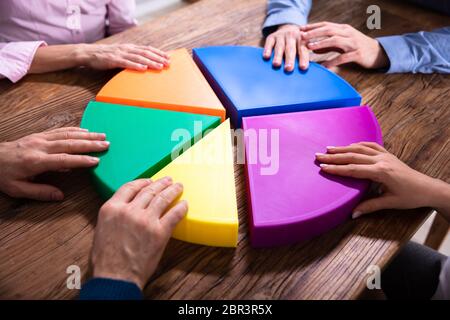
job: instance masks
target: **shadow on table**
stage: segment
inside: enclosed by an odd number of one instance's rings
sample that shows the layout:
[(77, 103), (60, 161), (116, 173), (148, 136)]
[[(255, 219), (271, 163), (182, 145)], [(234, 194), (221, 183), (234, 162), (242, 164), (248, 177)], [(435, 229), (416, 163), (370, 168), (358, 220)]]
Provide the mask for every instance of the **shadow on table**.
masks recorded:
[[(395, 242), (407, 239), (407, 228), (401, 228), (405, 223), (405, 219), (413, 219), (415, 223), (423, 219), (423, 212), (380, 212), (380, 213), (355, 220), (351, 220), (329, 232), (313, 239), (296, 245), (265, 249), (255, 249), (251, 247), (245, 230), (241, 230), (241, 239), (236, 249), (217, 248), (194, 245), (174, 240), (170, 242), (156, 274), (152, 277), (151, 284), (146, 292), (148, 296), (158, 296), (162, 290), (169, 290), (173, 286), (181, 286), (173, 294), (179, 297), (189, 296), (190, 290), (182, 288), (182, 283), (190, 288), (194, 297), (203, 298), (218, 294), (209, 292), (223, 282), (222, 290), (230, 291), (232, 296), (240, 296), (241, 292), (233, 292), (234, 284), (238, 286), (240, 282), (247, 283), (259, 282), (262, 286), (270, 280), (271, 275), (287, 279), (293, 275), (298, 282), (309, 277), (314, 269), (326, 269), (334, 264), (333, 268), (339, 268), (340, 272), (353, 271), (347, 268), (358, 268), (365, 271), (368, 266), (358, 264), (360, 254), (376, 256), (383, 248), (379, 241)], [(243, 292), (242, 297), (255, 294), (253, 287), (251, 294)], [(356, 259), (354, 263), (344, 258), (346, 256), (350, 259)], [(196, 289), (197, 284), (204, 289)], [(248, 290), (244, 284), (243, 290)], [(390, 254), (396, 253), (391, 250)], [(382, 260), (381, 256), (376, 258)]]
[(79, 88), (87, 90), (94, 95), (96, 95), (102, 86), (117, 73), (120, 71), (119, 69), (102, 71), (85, 68), (77, 68), (73, 69), (41, 74), (37, 74), (29, 75), (25, 78), (26, 82), (42, 84), (51, 84)]
[(67, 173), (50, 173), (38, 177), (35, 181), (39, 183), (43, 183), (53, 185), (61, 189), (65, 195), (65, 200), (58, 202), (45, 202), (23, 199), (13, 199), (3, 194), (0, 194), (0, 221), (9, 223), (26, 222), (30, 224), (36, 224), (57, 222), (56, 220), (63, 218), (66, 214), (73, 215), (84, 215), (90, 224), (95, 224), (98, 211), (103, 201), (96, 193), (90, 182), (90, 177), (87, 171), (79, 170), (75, 170)]

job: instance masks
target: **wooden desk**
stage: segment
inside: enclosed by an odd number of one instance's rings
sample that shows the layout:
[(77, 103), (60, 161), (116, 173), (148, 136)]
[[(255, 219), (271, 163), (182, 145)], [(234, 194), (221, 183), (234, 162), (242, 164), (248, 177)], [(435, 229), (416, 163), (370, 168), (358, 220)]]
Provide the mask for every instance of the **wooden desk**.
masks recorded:
[[(158, 270), (144, 292), (150, 299), (229, 299), (249, 298), (254, 299), (345, 299), (356, 298), (364, 290), (367, 277), (366, 268), (374, 263), (382, 268), (411, 237), (431, 211), (427, 209), (398, 213), (382, 213), (346, 223), (335, 230), (306, 243), (269, 250), (254, 250), (248, 243), (246, 200), (242, 167), (236, 166), (236, 181), (239, 212), (241, 224), (239, 246), (234, 250), (198, 246), (171, 240)], [(98, 210), (102, 202), (95, 192), (85, 170), (65, 174), (52, 174), (45, 178), (61, 187), (67, 195), (63, 203), (44, 203), (0, 197), (0, 298), (75, 298), (78, 292), (66, 289), (66, 268), (70, 265), (79, 265), (85, 277), (88, 269), (88, 257)], [(410, 165), (428, 174), (448, 181), (450, 176), (450, 77), (443, 75), (386, 75), (354, 68), (346, 68), (339, 71), (364, 97), (364, 102), (372, 106), (382, 126), (387, 147)], [(114, 73), (79, 69), (43, 75), (32, 75), (14, 85), (5, 80), (0, 81), (0, 141), (15, 139), (27, 134), (57, 127), (78, 125), (86, 104)], [(238, 45), (261, 45), (261, 24), (265, 15), (265, 0), (203, 0), (188, 7), (108, 39), (104, 43), (127, 42), (149, 44), (168, 50), (177, 48), (227, 44)], [(351, 24), (372, 36), (394, 34), (443, 26), (449, 23), (448, 17), (395, 1), (375, 1), (382, 9), (382, 30), (370, 31), (365, 28), (366, 7), (374, 1), (316, 0), (310, 21), (330, 20)]]

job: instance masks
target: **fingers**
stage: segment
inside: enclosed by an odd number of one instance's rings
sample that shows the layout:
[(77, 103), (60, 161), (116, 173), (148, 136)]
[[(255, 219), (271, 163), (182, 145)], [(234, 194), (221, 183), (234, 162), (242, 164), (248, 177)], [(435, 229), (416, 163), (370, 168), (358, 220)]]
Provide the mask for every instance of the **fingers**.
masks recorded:
[(326, 22), (321, 22), (305, 25), (300, 27), (300, 29), (304, 35), (303, 39), (310, 40), (314, 38), (329, 37), (334, 35), (347, 36), (352, 28), (349, 25), (333, 23), (325, 21)]
[(99, 158), (94, 157), (85, 155), (54, 154), (44, 155), (38, 160), (37, 168), (40, 172), (53, 171), (63, 171), (68, 169), (81, 168), (87, 168), (95, 166), (99, 163)]
[(291, 37), (287, 37), (285, 41), (286, 46), (285, 47), (285, 70), (289, 72), (290, 72), (294, 70), (296, 54), (297, 54), (297, 49), (296, 47), (297, 41), (295, 38)]
[(59, 153), (78, 154), (96, 152), (100, 152), (104, 151), (108, 149), (110, 143), (107, 141), (78, 140), (72, 139), (67, 140), (63, 140), (53, 141), (48, 142), (47, 147), (47, 151), (50, 153)]
[(155, 196), (148, 207), (148, 212), (150, 215), (159, 219), (174, 201), (182, 194), (183, 188), (182, 184), (176, 183), (169, 186), (165, 189)]
[(373, 142), (360, 142), (354, 145), (359, 145), (367, 147), (378, 151), (383, 153), (387, 153), (388, 152), (384, 147), (377, 143)]
[(133, 70), (142, 71), (148, 70), (148, 66), (144, 64), (133, 62), (129, 60), (123, 58), (119, 58), (113, 63), (115, 64), (111, 67), (114, 68), (121, 68)]
[(337, 147), (331, 146), (327, 147), (327, 154), (318, 153), (316, 156), (317, 160), (321, 162), (320, 166), (322, 171), (331, 174), (362, 179), (369, 179), (373, 181), (380, 182), (382, 177), (379, 173), (379, 169), (375, 164), (379, 161), (379, 157), (374, 157), (380, 155), (380, 152), (387, 152), (383, 147), (373, 142), (361, 142), (345, 146)]
[(55, 187), (50, 185), (33, 183), (26, 181), (19, 181), (14, 184), (15, 188), (14, 194), (11, 196), (22, 198), (27, 198), (42, 201), (60, 201), (64, 199), (64, 195), (62, 191)]
[(314, 23), (300, 26), (300, 30), (303, 31), (308, 31), (310, 30), (315, 29), (326, 26), (327, 25), (331, 25), (332, 23), (324, 21), (316, 23)]
[(61, 132), (72, 131), (80, 131), (87, 132), (88, 130), (83, 128), (77, 127), (64, 127), (62, 128), (58, 128), (50, 130), (43, 132), (44, 134), (48, 134)]
[(137, 65), (142, 65), (149, 69), (153, 69), (160, 70), (164, 67), (164, 64), (154, 61), (151, 60), (146, 57), (137, 54), (129, 53), (128, 53), (123, 55), (122, 59), (124, 59), (129, 62), (139, 64)]
[(266, 40), (264, 49), (263, 54), (264, 59), (270, 59), (273, 49), (275, 45), (275, 37), (273, 36), (268, 36)]
[(150, 46), (138, 46), (138, 48), (145, 50), (149, 50), (158, 55), (166, 59), (166, 60), (170, 60), (170, 58), (169, 54), (157, 48)]
[(151, 183), (151, 179), (139, 179), (125, 184), (121, 187), (119, 189), (111, 198), (109, 201), (112, 202), (118, 202), (127, 203), (131, 202), (140, 191)]
[(352, 216), (353, 220), (363, 215), (377, 211), (390, 208), (394, 208), (396, 205), (395, 197), (391, 195), (383, 195), (383, 196), (375, 198), (370, 199), (362, 202), (354, 209)]
[(343, 37), (347, 36), (347, 32), (345, 32), (345, 29), (340, 25), (325, 25), (327, 26), (319, 27), (320, 28), (310, 30), (303, 33), (303, 38), (307, 41), (309, 41), (313, 39), (326, 37), (337, 36), (343, 36)]
[(150, 46), (141, 46), (126, 44), (120, 46), (120, 53), (116, 58), (114, 67), (118, 67), (132, 69), (140, 71), (151, 69), (160, 70), (169, 65), (169, 55), (161, 50), (154, 48)]
[(134, 198), (133, 203), (137, 208), (145, 209), (157, 195), (165, 189), (172, 184), (172, 179), (169, 177), (165, 177), (154, 182), (150, 184), (141, 190), (138, 195)]
[(358, 53), (355, 51), (347, 53), (341, 54), (337, 57), (333, 59), (323, 62), (322, 65), (327, 68), (330, 68), (338, 66), (344, 64), (352, 62), (355, 62), (358, 58)]
[(358, 143), (357, 144), (353, 144), (346, 146), (340, 146), (336, 147), (332, 146), (327, 147), (327, 152), (331, 154), (344, 153), (356, 153), (371, 156), (379, 154), (378, 150), (362, 144)]
[(353, 164), (373, 164), (376, 162), (374, 158), (370, 156), (356, 153), (347, 152), (347, 153), (330, 154), (316, 153), (316, 159), (321, 162), (327, 164), (336, 164), (340, 165)]
[(48, 141), (65, 140), (77, 139), (86, 140), (98, 140), (102, 141), (106, 139), (106, 135), (103, 133), (99, 133), (83, 131), (68, 131), (60, 130), (62, 131), (50, 132), (46, 133), (46, 138)]
[(367, 179), (377, 181), (377, 174), (376, 170), (373, 165), (367, 164), (354, 164), (338, 165), (321, 163), (320, 166), (322, 171), (331, 174), (340, 176), (356, 178), (361, 179)]
[(153, 52), (154, 51), (140, 49), (136, 48), (136, 49), (131, 50), (131, 53), (135, 54), (139, 56), (144, 57), (149, 60), (157, 63), (162, 64), (165, 66), (167, 66), (170, 64), (169, 63), (168, 59), (163, 56), (160, 55)]
[(309, 66), (309, 51), (307, 47), (303, 44), (300, 42), (298, 42), (298, 48), (299, 64), (299, 68), (302, 70), (307, 70)]
[(330, 51), (338, 51), (335, 49), (340, 49), (345, 52), (352, 50), (352, 44), (349, 38), (344, 37), (340, 36), (332, 36), (316, 42), (311, 42), (307, 45), (309, 49), (315, 51), (319, 50), (323, 50), (327, 51), (326, 48)]
[(276, 42), (274, 52), (275, 50), (273, 61), (273, 66), (278, 67), (280, 67), (282, 63), (282, 59), (284, 54), (285, 48), (285, 41), (284, 37), (278, 37)]
[(188, 206), (187, 201), (183, 200), (178, 203), (170, 209), (162, 216), (161, 220), (161, 224), (165, 226), (170, 232), (171, 233), (180, 221), (184, 218), (187, 213), (188, 209)]

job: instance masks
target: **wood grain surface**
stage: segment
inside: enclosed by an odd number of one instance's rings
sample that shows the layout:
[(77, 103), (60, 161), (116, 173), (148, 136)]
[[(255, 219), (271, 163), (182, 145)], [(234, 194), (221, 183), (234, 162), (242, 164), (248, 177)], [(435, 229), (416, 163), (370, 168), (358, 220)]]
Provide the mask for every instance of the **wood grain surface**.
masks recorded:
[[(423, 222), (431, 210), (422, 209), (405, 212), (386, 212), (349, 222), (326, 234), (302, 244), (272, 249), (252, 249), (248, 242), (246, 199), (242, 166), (236, 166), (235, 171), (240, 223), (239, 244), (236, 250), (199, 246), (171, 240), (158, 270), (144, 291), (149, 299), (345, 299), (357, 298), (364, 290), (367, 277), (366, 269), (373, 264), (384, 267)], [(102, 202), (90, 183), (88, 171), (75, 171), (68, 174), (49, 174), (41, 178), (60, 186), (67, 195), (63, 203), (41, 203), (33, 201), (11, 199), (0, 194), (0, 299), (62, 299), (76, 298), (78, 291), (66, 289), (66, 267), (74, 264), (81, 267), (85, 279), (88, 275), (89, 255), (97, 213)], [(337, 71), (363, 95), (364, 103), (371, 105), (381, 124), (387, 148), (413, 167), (429, 175), (450, 181), (450, 77), (443, 75), (388, 75), (346, 66)], [(32, 133), (57, 127), (78, 125), (86, 104), (117, 71), (94, 71), (82, 68), (55, 73), (28, 76), (15, 85), (5, 80), (0, 81), (0, 141), (11, 140)], [(126, 43), (149, 44), (166, 50), (213, 45), (262, 45), (261, 29), (266, 9), (266, 0), (203, 0), (168, 15), (101, 41), (105, 43)], [(449, 17), (398, 1), (334, 0), (316, 0), (310, 18), (312, 22), (324, 20), (351, 24), (370, 36), (396, 34), (449, 25)], [(382, 8), (382, 30), (368, 30), (365, 25), (367, 7), (376, 3)]]

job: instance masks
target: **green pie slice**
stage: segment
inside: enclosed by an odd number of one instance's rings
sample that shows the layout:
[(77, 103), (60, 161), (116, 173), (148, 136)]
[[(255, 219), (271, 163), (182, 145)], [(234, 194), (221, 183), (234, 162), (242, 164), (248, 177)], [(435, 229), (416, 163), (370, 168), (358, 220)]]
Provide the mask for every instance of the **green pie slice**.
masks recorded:
[(173, 160), (173, 158), (180, 154), (202, 138), (206, 131), (217, 127), (220, 123), (219, 117), (205, 115), (137, 107), (90, 101), (85, 111), (80, 126), (92, 132), (105, 133), (107, 141), (111, 143), (108, 151), (98, 154), (100, 162), (93, 170), (94, 181), (99, 191), (104, 198), (108, 198), (125, 183), (140, 178), (151, 177)]

